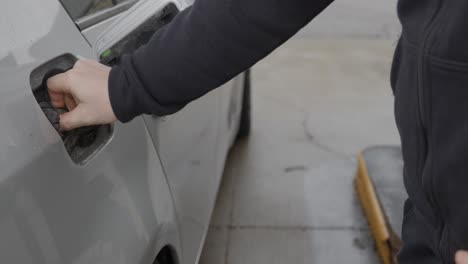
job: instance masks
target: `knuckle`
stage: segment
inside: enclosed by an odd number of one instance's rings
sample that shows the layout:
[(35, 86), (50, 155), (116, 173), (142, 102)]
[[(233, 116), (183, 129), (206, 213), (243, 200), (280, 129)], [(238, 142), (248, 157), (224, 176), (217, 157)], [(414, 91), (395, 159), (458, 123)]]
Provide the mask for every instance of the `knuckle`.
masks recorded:
[(69, 72), (67, 72), (63, 74), (63, 80), (62, 87), (64, 88), (62, 88), (64, 92), (66, 92), (70, 89), (69, 88), (71, 82), (71, 78), (72, 80), (71, 73)]
[(70, 78), (71, 80), (73, 73), (74, 75), (73, 70), (70, 70), (64, 73), (63, 74), (64, 79), (66, 82), (70, 82)]
[(53, 85), (54, 77), (51, 77), (47, 79), (46, 82), (48, 88), (51, 89), (49, 88)]
[(66, 72), (64, 77), (65, 81), (66, 82), (68, 87), (72, 86), (71, 85), (77, 77), (77, 72), (75, 70), (71, 70), (67, 72)]
[(76, 62), (73, 67), (73, 69), (77, 69), (82, 67), (84, 62), (85, 61), (81, 59), (77, 61)]

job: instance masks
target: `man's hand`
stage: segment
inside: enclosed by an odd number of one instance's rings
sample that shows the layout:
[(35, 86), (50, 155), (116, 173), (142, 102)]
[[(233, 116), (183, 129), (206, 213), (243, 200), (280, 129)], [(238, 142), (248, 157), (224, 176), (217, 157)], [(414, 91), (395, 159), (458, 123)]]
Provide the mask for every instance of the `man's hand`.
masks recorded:
[(112, 108), (109, 97), (108, 86), (109, 73), (111, 68), (92, 60), (78, 60), (72, 69), (64, 73), (56, 75), (48, 79), (47, 84), (52, 104), (57, 108), (66, 108), (70, 111), (60, 116), (60, 128), (65, 131), (71, 130), (83, 126), (102, 124), (108, 124), (117, 120)]
[(456, 253), (455, 258), (456, 264), (468, 264), (468, 251), (463, 251), (461, 250)]

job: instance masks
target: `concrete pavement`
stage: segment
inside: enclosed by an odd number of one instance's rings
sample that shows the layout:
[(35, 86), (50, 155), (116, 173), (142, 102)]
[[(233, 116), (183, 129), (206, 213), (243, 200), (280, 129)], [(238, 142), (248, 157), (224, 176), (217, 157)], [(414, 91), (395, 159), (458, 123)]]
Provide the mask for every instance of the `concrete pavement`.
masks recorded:
[(381, 38), (396, 40), (401, 30), (400, 24), (398, 20), (396, 11), (397, 7), (397, 0), (335, 0), (329, 7), (300, 32), (299, 37), (316, 38), (333, 38), (337, 37), (344, 38), (362, 38), (383, 39)]
[(376, 144), (398, 144), (398, 137), (393, 118), (393, 100), (388, 82), (393, 46), (393, 40), (330, 40), (296, 39), (291, 41), (253, 68), (253, 128), (250, 140), (238, 143), (229, 157), (210, 230), (200, 262), (201, 264), (290, 263), (339, 263), (374, 264), (378, 261), (366, 222), (354, 192), (353, 179), (356, 167), (356, 154), (365, 147)]

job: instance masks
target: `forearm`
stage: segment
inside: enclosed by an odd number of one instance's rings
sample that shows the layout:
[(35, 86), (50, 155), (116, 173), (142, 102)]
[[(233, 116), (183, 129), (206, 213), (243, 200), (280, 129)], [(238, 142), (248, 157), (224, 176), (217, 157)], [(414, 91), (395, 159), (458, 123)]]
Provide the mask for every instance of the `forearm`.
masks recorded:
[(197, 0), (193, 6), (180, 13), (170, 24), (155, 34), (148, 44), (137, 50), (134, 54), (123, 57), (121, 65), (112, 69), (109, 81), (110, 97), (113, 109), (119, 119), (125, 122), (142, 113), (161, 115), (171, 114), (179, 110), (189, 103), (226, 82), (253, 65), (287, 40), (330, 4), (334, 0)]

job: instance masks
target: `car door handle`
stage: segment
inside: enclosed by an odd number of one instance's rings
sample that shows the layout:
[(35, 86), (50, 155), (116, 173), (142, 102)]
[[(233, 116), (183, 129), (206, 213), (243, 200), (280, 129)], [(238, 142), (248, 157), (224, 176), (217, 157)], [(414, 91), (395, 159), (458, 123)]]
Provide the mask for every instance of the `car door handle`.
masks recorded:
[(52, 105), (48, 92), (47, 84), (47, 80), (54, 75), (62, 73), (72, 68), (78, 59), (74, 56), (70, 54), (63, 54), (43, 64), (32, 71), (30, 77), (30, 83), (35, 99), (49, 121), (61, 138), (70, 157), (76, 164), (82, 165), (101, 149), (110, 139), (112, 134), (112, 125), (107, 125), (91, 126), (78, 128), (70, 131), (65, 132), (60, 130), (60, 115), (69, 111), (65, 108), (57, 108)]

